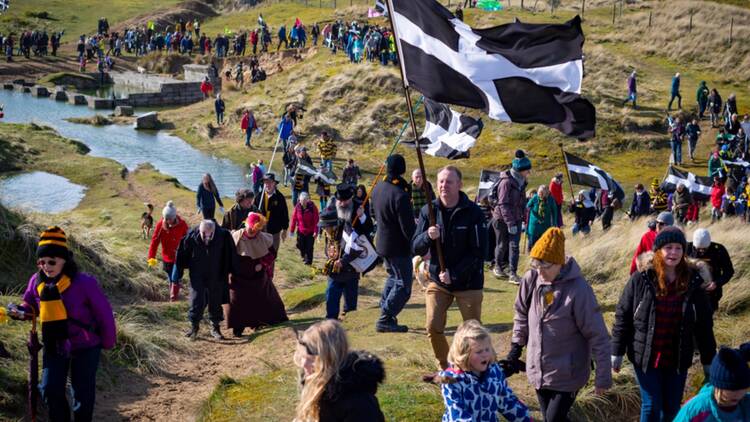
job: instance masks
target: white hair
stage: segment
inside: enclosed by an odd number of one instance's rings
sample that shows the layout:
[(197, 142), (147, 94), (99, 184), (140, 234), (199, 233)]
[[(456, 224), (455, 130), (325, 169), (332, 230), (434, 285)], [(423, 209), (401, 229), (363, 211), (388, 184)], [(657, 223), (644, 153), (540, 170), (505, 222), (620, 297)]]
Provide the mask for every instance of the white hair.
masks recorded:
[(309, 194), (306, 192), (301, 192), (299, 195), (299, 200), (301, 201), (305, 199), (309, 199)]
[(205, 230), (214, 230), (216, 226), (215, 221), (206, 219), (201, 221), (199, 229), (202, 231)]

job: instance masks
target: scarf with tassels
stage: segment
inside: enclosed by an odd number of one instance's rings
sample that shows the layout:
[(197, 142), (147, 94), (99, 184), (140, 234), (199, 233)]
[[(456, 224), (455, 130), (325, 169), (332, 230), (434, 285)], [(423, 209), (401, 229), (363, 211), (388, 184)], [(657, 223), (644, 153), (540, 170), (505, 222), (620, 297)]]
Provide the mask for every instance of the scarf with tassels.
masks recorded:
[(38, 277), (36, 288), (40, 298), (39, 317), (42, 329), (42, 342), (45, 347), (56, 347), (58, 343), (68, 338), (68, 318), (66, 309), (62, 299), (62, 293), (70, 287), (71, 281), (68, 276), (62, 275), (56, 282), (54, 279), (45, 281), (45, 277), (41, 273)]

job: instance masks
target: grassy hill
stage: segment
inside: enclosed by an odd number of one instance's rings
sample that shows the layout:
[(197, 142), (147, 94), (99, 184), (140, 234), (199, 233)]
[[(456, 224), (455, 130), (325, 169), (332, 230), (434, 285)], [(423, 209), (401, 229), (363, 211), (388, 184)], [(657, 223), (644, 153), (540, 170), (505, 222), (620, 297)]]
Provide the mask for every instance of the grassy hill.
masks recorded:
[[(13, 300), (33, 268), (34, 237), (40, 226), (60, 223), (72, 237), (85, 269), (96, 274), (115, 304), (120, 331), (118, 349), (106, 355), (100, 379), (97, 409), (99, 419), (197, 418), (206, 421), (253, 420), (290, 420), (297, 400), (296, 373), (291, 362), (297, 332), (324, 316), (325, 278), (301, 264), (292, 240), (282, 244), (275, 277), (291, 319), (289, 323), (259, 331), (240, 341), (186, 343), (181, 336), (187, 305), (165, 303), (166, 288), (160, 272), (145, 265), (147, 242), (139, 238), (139, 218), (143, 201), (159, 206), (171, 198), (179, 209), (192, 210), (194, 194), (147, 165), (123, 177), (120, 166), (110, 160), (87, 156), (79, 146), (41, 127), (1, 124), (0, 131), (0, 175), (35, 169), (59, 174), (89, 189), (77, 209), (56, 216), (16, 214), (0, 208), (0, 297), (2, 304)], [(466, 190), (473, 193), (480, 170), (506, 165), (517, 148), (527, 149), (535, 166), (531, 184), (547, 183), (554, 172), (563, 170), (558, 143), (610, 171), (630, 193), (630, 185), (664, 175), (669, 152), (664, 120), (671, 75), (681, 72), (685, 113), (694, 112), (694, 89), (702, 79), (725, 96), (736, 91), (741, 111), (750, 107), (747, 62), (723, 60), (726, 55), (745, 59), (747, 47), (736, 41), (731, 47), (723, 46), (723, 28), (714, 39), (710, 28), (720, 28), (734, 15), (738, 41), (745, 31), (737, 22), (748, 9), (708, 2), (679, 0), (674, 2), (639, 2), (625, 7), (613, 26), (608, 2), (587, 2), (584, 93), (597, 107), (598, 137), (585, 142), (570, 140), (540, 125), (513, 125), (484, 119), (485, 130), (470, 159), (456, 162), (467, 177)], [(301, 61), (266, 56), (261, 61), (284, 64), (266, 81), (240, 90), (228, 83), (224, 91), (228, 124), (216, 129), (211, 100), (161, 113), (161, 119), (175, 124), (177, 134), (197, 148), (242, 164), (271, 157), (274, 127), (286, 103), (299, 102), (308, 110), (300, 122), (301, 141), (309, 145), (320, 131), (329, 130), (339, 142), (338, 170), (349, 156), (357, 159), (370, 178), (382, 163), (407, 114), (397, 68), (370, 64), (351, 65), (342, 55), (314, 46)], [(424, 297), (418, 286), (399, 320), (412, 328), (408, 334), (374, 334), (384, 271), (378, 269), (361, 280), (359, 310), (346, 316), (345, 323), (353, 347), (367, 349), (384, 358), (388, 377), (378, 396), (387, 420), (406, 421), (436, 420), (443, 410), (438, 388), (420, 383), (420, 376), (435, 367), (424, 327)], [(627, 278), (629, 259), (646, 223), (621, 221), (618, 213), (614, 228), (605, 234), (597, 226), (589, 237), (568, 239), (567, 252), (577, 258), (597, 294), (609, 324), (613, 320), (614, 305)], [(717, 315), (715, 332), (720, 343), (736, 345), (750, 337), (750, 247), (746, 241), (750, 228), (730, 220), (711, 226), (713, 239), (727, 245), (738, 269)], [(202, 26), (207, 33), (254, 27), (259, 12), (274, 27), (298, 17), (308, 23), (336, 18), (360, 19), (367, 7), (361, 2), (338, 8), (305, 6), (303, 2), (281, 1), (248, 10), (228, 9)], [(0, 29), (8, 19), (23, 18), (26, 10), (49, 10), (70, 33), (92, 29), (99, 15), (109, 16), (111, 25), (173, 3), (109, 2), (107, 6), (83, 7), (75, 21), (55, 0), (41, 0), (29, 4), (14, 3), (14, 14), (0, 17)], [(25, 375), (25, 325), (14, 323), (0, 326), (0, 336), (13, 357), (0, 367), (0, 418), (21, 418)], [(577, 403), (574, 420), (629, 420), (640, 405), (632, 371), (615, 376), (616, 388), (603, 399), (584, 389)], [(515, 287), (487, 276), (483, 317), (501, 356), (508, 352)], [(557, 12), (521, 10), (517, 6), (496, 14), (467, 9), (466, 21), (481, 28), (518, 19), (531, 22), (562, 22), (574, 16), (578, 2), (565, 2)], [(252, 108), (264, 133), (253, 140), (255, 149), (245, 149), (238, 124), (242, 108)], [(626, 77), (634, 67), (639, 73), (639, 110), (621, 107)], [(686, 168), (702, 175), (715, 134), (704, 121), (698, 161)], [(537, 402), (524, 376), (514, 376), (510, 385), (532, 408)], [(457, 309), (450, 309), (448, 321), (449, 333), (461, 322)], [(425, 161), (430, 175), (446, 161), (430, 158)], [(696, 390), (701, 376), (691, 373), (688, 394)], [(412, 169), (416, 164), (412, 151), (399, 147)], [(687, 29), (688, 9), (697, 8), (691, 33)], [(319, 243), (315, 263), (322, 263)], [(273, 168), (280, 169), (280, 155)]]

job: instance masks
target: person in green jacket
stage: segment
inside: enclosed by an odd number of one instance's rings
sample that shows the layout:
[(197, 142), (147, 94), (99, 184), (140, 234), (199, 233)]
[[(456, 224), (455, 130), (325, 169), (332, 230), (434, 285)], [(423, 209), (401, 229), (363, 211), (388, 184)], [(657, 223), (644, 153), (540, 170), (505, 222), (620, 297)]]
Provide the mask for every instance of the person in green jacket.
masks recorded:
[(696, 100), (698, 105), (699, 113), (699, 119), (704, 119), (704, 114), (708, 104), (709, 89), (708, 89), (705, 81), (701, 81), (697, 89), (696, 94)]
[(546, 185), (541, 185), (534, 196), (529, 200), (526, 207), (529, 211), (529, 219), (527, 227), (528, 245), (530, 251), (535, 243), (544, 233), (549, 227), (557, 227), (558, 223), (557, 218), (557, 205), (548, 188)]
[(722, 161), (719, 155), (718, 149), (715, 148), (710, 157), (708, 161), (708, 176), (713, 178), (715, 176), (722, 177), (723, 170), (724, 166)]

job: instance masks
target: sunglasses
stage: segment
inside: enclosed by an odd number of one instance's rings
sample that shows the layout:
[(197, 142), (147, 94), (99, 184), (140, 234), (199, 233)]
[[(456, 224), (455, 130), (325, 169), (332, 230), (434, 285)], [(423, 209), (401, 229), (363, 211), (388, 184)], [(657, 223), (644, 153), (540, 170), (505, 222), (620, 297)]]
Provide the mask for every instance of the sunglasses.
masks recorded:
[(46, 260), (44, 259), (39, 259), (36, 263), (40, 266), (48, 266), (52, 267), (57, 265), (58, 261), (53, 259)]
[(297, 340), (299, 345), (304, 347), (305, 349), (307, 354), (311, 356), (317, 356), (318, 354), (310, 345), (305, 342), (301, 340)]

